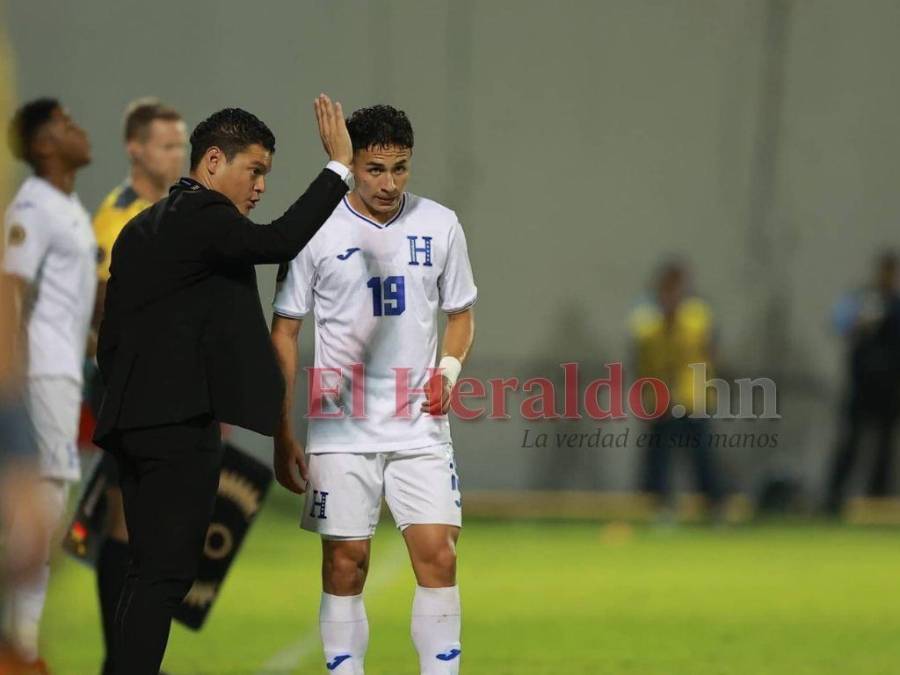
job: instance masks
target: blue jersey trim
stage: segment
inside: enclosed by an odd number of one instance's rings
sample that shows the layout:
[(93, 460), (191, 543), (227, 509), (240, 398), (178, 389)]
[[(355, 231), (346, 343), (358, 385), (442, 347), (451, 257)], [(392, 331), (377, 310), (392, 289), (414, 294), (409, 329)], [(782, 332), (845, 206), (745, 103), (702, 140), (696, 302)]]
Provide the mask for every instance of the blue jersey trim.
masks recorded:
[(287, 311), (274, 306), (273, 307), (273, 314), (274, 314), (283, 318), (292, 319), (304, 319), (307, 314), (298, 314)]
[(138, 195), (130, 183), (126, 183), (122, 188), (114, 203), (114, 207), (120, 209), (126, 209), (138, 199)]
[(347, 209), (355, 216), (379, 229), (383, 229), (387, 227), (397, 220), (402, 214), (405, 208), (407, 201), (406, 193), (403, 193), (401, 201), (401, 205), (394, 217), (384, 224), (379, 223), (359, 213), (350, 205), (346, 195), (342, 200)]
[(473, 300), (457, 308), (443, 309), (444, 313), (449, 314), (455, 314), (460, 313), (469, 309), (473, 307), (478, 301), (477, 295)]

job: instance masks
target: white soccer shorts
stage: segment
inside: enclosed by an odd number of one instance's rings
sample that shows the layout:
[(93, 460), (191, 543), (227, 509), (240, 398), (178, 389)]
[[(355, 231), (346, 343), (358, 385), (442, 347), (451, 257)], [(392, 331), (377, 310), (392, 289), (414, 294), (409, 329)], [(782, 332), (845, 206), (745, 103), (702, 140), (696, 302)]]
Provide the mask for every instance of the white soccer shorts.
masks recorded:
[(459, 481), (451, 443), (418, 449), (379, 453), (325, 453), (309, 455), (309, 481), (301, 524), (303, 529), (318, 533), (325, 538), (348, 539), (368, 539), (373, 536), (379, 519), (383, 496), (399, 530), (414, 524), (443, 524), (461, 527), (461, 498)]
[(71, 482), (80, 481), (80, 468), (77, 443), (82, 396), (81, 387), (73, 378), (52, 376), (28, 377), (26, 402), (29, 416), (34, 428), (37, 447), (39, 451), (42, 477)]

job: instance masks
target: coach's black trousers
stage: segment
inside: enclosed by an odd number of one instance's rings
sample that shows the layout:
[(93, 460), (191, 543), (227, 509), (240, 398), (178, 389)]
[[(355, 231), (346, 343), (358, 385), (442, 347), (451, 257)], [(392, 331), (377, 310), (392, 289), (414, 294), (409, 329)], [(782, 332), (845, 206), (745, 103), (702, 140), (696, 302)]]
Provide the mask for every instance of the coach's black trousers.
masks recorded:
[(206, 416), (178, 424), (122, 432), (117, 454), (129, 542), (130, 561), (128, 572), (116, 612), (116, 672), (120, 675), (157, 675), (164, 655), (173, 614), (189, 590), (195, 578), (215, 500), (222, 457), (219, 423)]

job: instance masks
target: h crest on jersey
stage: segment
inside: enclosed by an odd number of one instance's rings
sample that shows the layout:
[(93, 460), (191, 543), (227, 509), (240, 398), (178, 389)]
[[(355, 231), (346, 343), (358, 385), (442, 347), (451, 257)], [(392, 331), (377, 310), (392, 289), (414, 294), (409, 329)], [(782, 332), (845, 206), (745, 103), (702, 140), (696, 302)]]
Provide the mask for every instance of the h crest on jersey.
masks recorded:
[(418, 258), (419, 253), (424, 254), (424, 259), (423, 266), (432, 266), (431, 255), (432, 250), (431, 246), (432, 236), (421, 236), (425, 243), (421, 247), (417, 245), (419, 237), (416, 235), (407, 235), (410, 251), (410, 260), (408, 264), (417, 266), (420, 265)]

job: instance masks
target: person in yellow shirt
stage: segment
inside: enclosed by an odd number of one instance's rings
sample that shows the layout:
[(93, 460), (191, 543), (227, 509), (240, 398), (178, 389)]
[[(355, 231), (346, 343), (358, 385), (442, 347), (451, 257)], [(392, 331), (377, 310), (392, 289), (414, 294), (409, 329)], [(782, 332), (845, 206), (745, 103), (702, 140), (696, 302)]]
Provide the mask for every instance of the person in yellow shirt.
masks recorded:
[[(664, 264), (658, 275), (654, 298), (640, 304), (630, 314), (629, 325), (632, 336), (638, 377), (654, 377), (662, 381), (669, 390), (669, 404), (658, 418), (651, 421), (644, 462), (644, 489), (658, 499), (658, 507), (670, 507), (671, 491), (670, 480), (672, 455), (677, 452), (687, 452), (693, 461), (698, 486), (712, 508), (717, 507), (721, 499), (720, 487), (710, 448), (709, 419), (712, 390), (706, 387), (706, 381), (713, 377), (715, 332), (714, 318), (710, 306), (702, 299), (688, 292), (688, 271), (683, 263), (675, 261)], [(652, 389), (645, 386), (642, 390), (644, 411), (656, 411), (658, 402)], [(705, 368), (705, 378), (698, 378), (698, 365)]]
[[(153, 98), (142, 98), (131, 103), (126, 110), (124, 122), (125, 147), (130, 163), (130, 171), (126, 181), (113, 189), (103, 201), (92, 221), (98, 245), (98, 272), (97, 309), (102, 313), (112, 248), (116, 239), (126, 224), (136, 215), (164, 197), (183, 172), (186, 155), (187, 133), (184, 121), (177, 111)], [(96, 565), (98, 590), (106, 653), (102, 672), (106, 675), (112, 672), (114, 616), (128, 566), (128, 539), (121, 492), (114, 474), (115, 462), (105, 462), (105, 469), (112, 474), (110, 482), (116, 487), (107, 488), (108, 534), (99, 551)], [(102, 397), (99, 377), (93, 377), (90, 394), (95, 412)]]
[(130, 172), (126, 181), (112, 190), (103, 201), (94, 217), (94, 228), (100, 251), (98, 255), (98, 274), (102, 285), (109, 280), (109, 266), (112, 247), (121, 230), (130, 219), (166, 195), (170, 186), (176, 182), (183, 171), (186, 154), (187, 133), (185, 123), (177, 111), (152, 98), (144, 98), (132, 102), (126, 110), (124, 128), (125, 147), (130, 161)]

